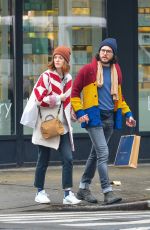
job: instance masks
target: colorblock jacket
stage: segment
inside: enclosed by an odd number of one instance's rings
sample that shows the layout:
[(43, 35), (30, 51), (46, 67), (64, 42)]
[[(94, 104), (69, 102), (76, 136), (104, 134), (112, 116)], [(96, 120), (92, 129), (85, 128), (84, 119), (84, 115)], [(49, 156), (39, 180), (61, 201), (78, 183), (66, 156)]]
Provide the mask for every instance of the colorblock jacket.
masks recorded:
[[(102, 124), (100, 117), (100, 109), (98, 106), (98, 94), (96, 77), (97, 69), (97, 62), (96, 58), (94, 58), (91, 63), (84, 65), (79, 72), (76, 77), (73, 84), (71, 99), (71, 103), (74, 110), (76, 114), (77, 118), (79, 118), (84, 115), (88, 113), (89, 120), (88, 124), (84, 122), (81, 125), (82, 128), (101, 126)], [(115, 64), (116, 69), (118, 74), (118, 90), (119, 100), (115, 101), (114, 102), (114, 128), (119, 129), (123, 128), (122, 127), (122, 115), (125, 115), (126, 119), (127, 118), (133, 115), (132, 114), (129, 107), (126, 103), (122, 94), (121, 83), (122, 85), (122, 75), (121, 70), (119, 64)]]

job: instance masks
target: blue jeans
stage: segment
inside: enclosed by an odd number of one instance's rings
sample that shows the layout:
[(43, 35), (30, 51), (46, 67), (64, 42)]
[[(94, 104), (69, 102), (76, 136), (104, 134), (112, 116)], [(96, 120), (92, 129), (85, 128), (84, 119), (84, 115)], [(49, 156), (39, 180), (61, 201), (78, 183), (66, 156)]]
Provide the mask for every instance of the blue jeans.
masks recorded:
[[(69, 133), (60, 136), (60, 142), (59, 149), (58, 149), (60, 153), (62, 164), (62, 185), (63, 189), (70, 188), (72, 187), (72, 180), (73, 160), (71, 146), (69, 138)], [(43, 189), (44, 187), (46, 171), (47, 171), (48, 163), (50, 158), (51, 152), (49, 147), (41, 146), (39, 144), (38, 149), (38, 157), (35, 174), (35, 178), (34, 185), (35, 187)]]
[(112, 191), (112, 187), (110, 184), (108, 174), (108, 164), (107, 166), (108, 158), (109, 154), (108, 145), (107, 145), (112, 135), (113, 131), (114, 121), (113, 112), (109, 112), (105, 117), (105, 113), (101, 115), (102, 123), (102, 127), (97, 127), (87, 128), (88, 133), (92, 142), (92, 146), (89, 157), (88, 158), (86, 163), (84, 172), (81, 179), (80, 185), (79, 187), (84, 189), (85, 188), (89, 188), (89, 184), (90, 185), (95, 174), (96, 169), (96, 165), (97, 167), (100, 180), (101, 186), (103, 193), (107, 192)]

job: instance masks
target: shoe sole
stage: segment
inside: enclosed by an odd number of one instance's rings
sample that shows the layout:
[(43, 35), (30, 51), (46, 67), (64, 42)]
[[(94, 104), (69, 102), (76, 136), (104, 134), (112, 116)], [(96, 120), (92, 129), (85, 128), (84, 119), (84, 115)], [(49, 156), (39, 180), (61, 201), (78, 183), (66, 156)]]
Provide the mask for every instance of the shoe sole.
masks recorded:
[(113, 200), (108, 202), (104, 202), (104, 205), (109, 205), (121, 202), (122, 200), (122, 198), (117, 198)]
[(39, 200), (35, 200), (35, 202), (42, 204), (50, 204), (51, 202), (52, 201), (46, 202), (40, 202)]
[(74, 203), (72, 203), (68, 201), (63, 201), (63, 204), (66, 205), (75, 205), (81, 203), (81, 201)]
[(96, 199), (92, 201), (84, 198), (83, 196), (77, 194), (77, 198), (80, 200), (82, 200), (86, 201), (90, 203), (98, 203), (98, 201)]

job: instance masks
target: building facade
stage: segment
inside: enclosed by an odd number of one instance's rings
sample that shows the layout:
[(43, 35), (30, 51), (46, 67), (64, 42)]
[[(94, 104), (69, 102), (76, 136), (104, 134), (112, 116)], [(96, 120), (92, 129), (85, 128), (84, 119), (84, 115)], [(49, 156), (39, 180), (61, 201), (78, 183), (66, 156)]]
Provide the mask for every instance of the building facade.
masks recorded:
[[(85, 64), (89, 62), (96, 53), (101, 40), (108, 36), (116, 38), (118, 43), (118, 57), (123, 73), (123, 92), (127, 102), (132, 110), (137, 121), (137, 126), (135, 130), (130, 130), (126, 128), (120, 131), (115, 132), (109, 144), (110, 150), (110, 162), (113, 162), (120, 135), (133, 132), (142, 135), (139, 159), (140, 162), (150, 162), (149, 152), (150, 144), (150, 124), (149, 120), (150, 114), (150, 4), (149, 0), (122, 1), (116, 0), (45, 0), (0, 0), (0, 167), (11, 166), (15, 165), (20, 166), (27, 164), (34, 164), (37, 158), (37, 147), (31, 144), (31, 138), (32, 130), (19, 124), (24, 106), (38, 77), (47, 67), (47, 65), (51, 58), (53, 50), (56, 46), (64, 44), (70, 47), (72, 52), (71, 59), (71, 73), (74, 78), (79, 69)], [(74, 160), (80, 163), (86, 159), (89, 153), (91, 144), (87, 134), (84, 129), (80, 128), (79, 124), (73, 123), (75, 146), (76, 150), (74, 154)], [(59, 162), (59, 154), (55, 150), (52, 156), (52, 162), (55, 163)]]

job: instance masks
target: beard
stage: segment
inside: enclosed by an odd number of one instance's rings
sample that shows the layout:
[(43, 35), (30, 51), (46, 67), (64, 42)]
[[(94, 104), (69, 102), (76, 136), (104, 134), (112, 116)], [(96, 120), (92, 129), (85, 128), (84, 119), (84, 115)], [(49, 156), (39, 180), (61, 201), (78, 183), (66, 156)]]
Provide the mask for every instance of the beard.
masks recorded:
[(102, 57), (99, 57), (101, 63), (104, 64), (111, 64), (113, 59), (113, 57), (109, 60), (108, 61), (104, 61), (100, 58)]

